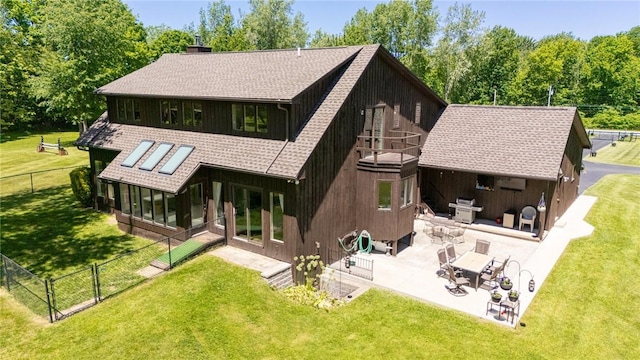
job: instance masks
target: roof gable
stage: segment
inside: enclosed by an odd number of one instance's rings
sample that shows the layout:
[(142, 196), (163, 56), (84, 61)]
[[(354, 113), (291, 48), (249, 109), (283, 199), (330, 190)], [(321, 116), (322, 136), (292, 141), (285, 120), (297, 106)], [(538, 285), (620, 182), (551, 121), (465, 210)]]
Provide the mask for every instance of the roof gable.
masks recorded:
[[(422, 150), (419, 162), (420, 166), (439, 168), (471, 172), (550, 180), (556, 179), (570, 133), (576, 122), (581, 123), (575, 107), (480, 106), (476, 105), (449, 105), (445, 110), (428, 136)], [(587, 143), (581, 138), (584, 147), (589, 147), (587, 138)], [(577, 131), (585, 132), (583, 127)]]
[(352, 46), (320, 49), (282, 50), (185, 54), (165, 54), (155, 62), (99, 88), (96, 93), (107, 95), (148, 96), (159, 97), (215, 99), (222, 100), (241, 100), (290, 102), (307, 88), (351, 59), (361, 50), (362, 46)]

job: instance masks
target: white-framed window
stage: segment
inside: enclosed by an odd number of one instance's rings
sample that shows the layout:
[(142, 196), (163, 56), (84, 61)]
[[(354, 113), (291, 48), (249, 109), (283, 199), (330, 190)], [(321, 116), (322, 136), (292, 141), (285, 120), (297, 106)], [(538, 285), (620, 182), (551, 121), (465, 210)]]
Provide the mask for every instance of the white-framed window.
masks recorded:
[(392, 181), (381, 180), (377, 182), (378, 188), (378, 210), (391, 210), (392, 202)]
[(176, 206), (175, 195), (173, 194), (132, 185), (121, 183), (119, 184), (120, 198), (120, 210), (122, 214), (129, 215), (135, 218), (140, 218), (148, 221), (152, 221), (156, 224), (173, 228), (176, 228)]
[(213, 209), (214, 207), (213, 216), (213, 221), (215, 225), (219, 227), (224, 228), (225, 224), (224, 203), (223, 196), (223, 186), (222, 182), (214, 181), (212, 182), (213, 194)]
[(178, 110), (179, 106), (177, 100), (163, 100), (160, 102), (161, 110), (161, 119), (163, 124), (173, 126), (179, 124), (178, 114)]
[(117, 112), (118, 116), (118, 120), (122, 122), (138, 122), (141, 120), (140, 107), (139, 100), (135, 99), (127, 98), (117, 98), (116, 101)]
[(267, 133), (268, 127), (267, 107), (263, 105), (249, 104), (232, 104), (232, 122), (233, 130), (238, 131), (261, 133)]
[(104, 170), (104, 162), (100, 160), (95, 160), (94, 163), (94, 167), (95, 171), (94, 176), (94, 181), (96, 185), (96, 193), (98, 197), (104, 197), (106, 192), (106, 187), (102, 180), (98, 178), (99, 174)]
[(183, 123), (185, 126), (200, 127), (202, 126), (202, 106), (200, 102), (192, 101), (184, 101), (183, 104)]
[(270, 192), (270, 236), (271, 240), (283, 242), (284, 240), (284, 194), (275, 192)]
[(411, 176), (401, 180), (400, 195), (400, 204), (401, 208), (403, 208), (413, 204), (413, 196), (414, 192), (413, 192), (415, 180), (415, 176)]

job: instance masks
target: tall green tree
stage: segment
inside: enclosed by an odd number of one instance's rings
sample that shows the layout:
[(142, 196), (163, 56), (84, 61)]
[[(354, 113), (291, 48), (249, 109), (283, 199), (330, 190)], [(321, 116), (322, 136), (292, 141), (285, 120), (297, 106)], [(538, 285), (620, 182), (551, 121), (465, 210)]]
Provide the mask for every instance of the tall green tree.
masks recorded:
[(41, 55), (36, 76), (32, 78), (31, 85), (34, 92), (51, 117), (61, 118), (70, 123), (81, 124), (94, 119), (104, 110), (104, 101), (94, 94), (95, 89), (147, 64), (149, 58), (144, 29), (124, 4), (117, 0), (84, 1), (80, 0), (49, 0), (46, 6), (42, 8), (42, 26), (39, 30), (43, 40), (44, 50)]
[(566, 33), (546, 37), (539, 41), (536, 47), (527, 57), (510, 86), (508, 93), (508, 101), (513, 104), (530, 105), (547, 105), (549, 98), (549, 88), (552, 87), (553, 94), (550, 101), (550, 105), (574, 105), (580, 103), (580, 72), (584, 64), (584, 54), (586, 46), (585, 42), (575, 38), (572, 34)]
[(311, 38), (309, 46), (314, 48), (342, 46), (346, 44), (345, 40), (343, 35), (337, 35), (329, 34), (325, 32), (318, 28)]
[(586, 50), (585, 65), (582, 73), (583, 89), (583, 101), (588, 104), (604, 104), (618, 106), (640, 106), (640, 59), (635, 54), (634, 44), (624, 33), (614, 36), (595, 37), (591, 40)]
[(192, 26), (189, 30), (194, 34), (200, 35), (204, 44), (212, 48), (213, 51), (230, 51), (249, 50), (251, 46), (247, 39), (245, 30), (237, 23), (230, 6), (226, 4), (224, 0), (209, 3), (205, 11), (204, 7), (200, 9), (200, 21), (197, 28)]
[(156, 25), (144, 26), (144, 28), (146, 35), (146, 39), (149, 44), (150, 44), (160, 37), (163, 33), (173, 29), (164, 23), (160, 25)]
[(471, 69), (470, 51), (478, 45), (483, 31), (482, 25), (485, 16), (484, 12), (474, 11), (469, 4), (463, 4), (454, 3), (448, 9), (441, 36), (433, 53), (435, 65), (426, 79), (441, 93), (446, 101), (452, 100), (456, 102), (458, 98), (451, 98), (454, 90), (459, 85), (461, 80)]
[(9, 0), (2, 0), (0, 8), (0, 15), (2, 19), (2, 27), (0, 31), (0, 126), (4, 128), (19, 127), (26, 127), (37, 122), (44, 110), (38, 107), (34, 98), (29, 90), (28, 81), (36, 72), (38, 55), (42, 44), (41, 39), (35, 30), (39, 24), (38, 9), (43, 6), (44, 1)]
[(437, 27), (437, 12), (433, 7), (431, 0), (393, 0), (388, 3), (378, 4), (370, 13), (364, 8), (359, 10), (345, 26), (343, 30), (344, 34), (344, 43), (349, 45), (372, 44), (377, 43), (382, 45), (392, 54), (415, 73), (418, 77), (422, 78), (426, 72), (428, 65), (428, 55), (427, 50), (431, 43)]
[(299, 12), (294, 15), (292, 5), (294, 0), (250, 0), (250, 11), (244, 18), (242, 22), (244, 31), (247, 39), (252, 48), (261, 50), (266, 49), (276, 49), (300, 47), (305, 47), (309, 38), (307, 30), (307, 24), (304, 20), (303, 14)]
[(458, 91), (454, 91), (457, 101), (463, 103), (490, 104), (494, 103), (494, 94), (496, 104), (505, 104), (509, 86), (516, 76), (520, 64), (535, 45), (534, 41), (530, 38), (519, 35), (512, 29), (500, 26), (495, 26), (482, 37), (478, 45), (469, 51), (469, 59), (471, 63), (471, 68), (461, 81), (462, 85), (458, 87)]
[(168, 53), (185, 53), (187, 46), (194, 44), (194, 39), (190, 33), (178, 30), (169, 30), (164, 32), (155, 40), (149, 44), (149, 49), (151, 60), (153, 61), (157, 59), (162, 55)]

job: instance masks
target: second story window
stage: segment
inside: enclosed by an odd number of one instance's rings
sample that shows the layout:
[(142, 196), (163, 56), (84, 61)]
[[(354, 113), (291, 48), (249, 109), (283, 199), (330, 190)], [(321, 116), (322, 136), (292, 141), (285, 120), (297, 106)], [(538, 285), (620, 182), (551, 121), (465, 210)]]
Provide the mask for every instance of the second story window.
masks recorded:
[(248, 132), (267, 133), (268, 126), (267, 111), (267, 107), (263, 105), (245, 104), (232, 104), (232, 116), (233, 130)]
[(195, 102), (186, 101), (183, 102), (184, 126), (202, 127), (202, 106), (200, 102)]
[(161, 103), (161, 111), (162, 123), (166, 125), (178, 125), (178, 100), (162, 100)]
[(135, 99), (119, 98), (116, 100), (118, 119), (121, 122), (138, 122), (141, 120), (140, 109), (139, 101)]

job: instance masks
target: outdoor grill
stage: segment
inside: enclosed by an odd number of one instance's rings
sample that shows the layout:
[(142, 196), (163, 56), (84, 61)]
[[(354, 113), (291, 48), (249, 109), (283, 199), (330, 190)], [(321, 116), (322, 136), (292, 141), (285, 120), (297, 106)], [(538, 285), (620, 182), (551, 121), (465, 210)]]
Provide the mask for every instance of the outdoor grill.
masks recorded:
[(455, 215), (454, 220), (458, 222), (469, 224), (473, 223), (475, 219), (475, 213), (483, 210), (483, 208), (479, 206), (475, 206), (475, 199), (470, 199), (466, 198), (458, 197), (455, 203), (449, 203), (449, 208), (455, 208)]

